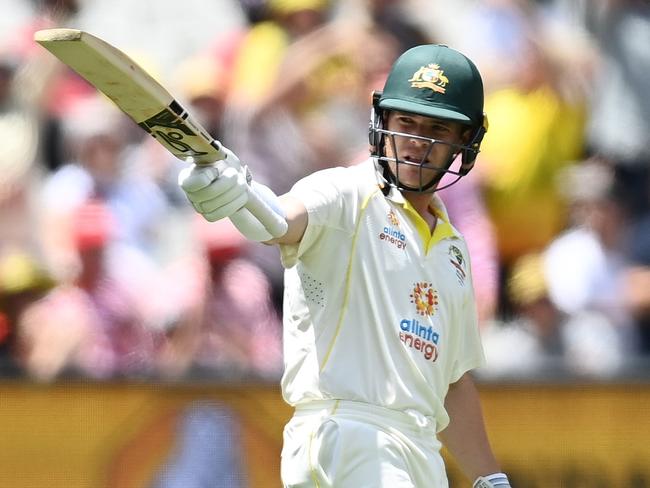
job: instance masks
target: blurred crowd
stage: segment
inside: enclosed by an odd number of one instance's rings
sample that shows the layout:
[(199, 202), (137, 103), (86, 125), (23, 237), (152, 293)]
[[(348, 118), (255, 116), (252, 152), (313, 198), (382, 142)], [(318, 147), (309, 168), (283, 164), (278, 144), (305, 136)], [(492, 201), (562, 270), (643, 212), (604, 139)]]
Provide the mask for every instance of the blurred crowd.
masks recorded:
[[(3, 12), (0, 33), (0, 375), (25, 375), (45, 382), (70, 375), (97, 379), (142, 378), (278, 378), (282, 370), (281, 321), (282, 275), (277, 248), (247, 243), (227, 220), (210, 225), (197, 217), (175, 183), (182, 165), (80, 78), (32, 41), (34, 31), (48, 27), (75, 27), (88, 30), (122, 47), (183, 101), (215, 137), (234, 150), (258, 179), (281, 195), (298, 179), (321, 168), (359, 163), (369, 155), (367, 133), (372, 91), (380, 89), (391, 64), (404, 49), (422, 43), (439, 42), (461, 50), (476, 62), (484, 78), (489, 129), (475, 168), (463, 181), (440, 192), (454, 223), (468, 240), (483, 339), (489, 364), (483, 375), (507, 375), (565, 373), (603, 378), (639, 367), (650, 354), (650, 47), (650, 3), (639, 0), (222, 0), (218, 2), (185, 2), (182, 16), (177, 1), (138, 1), (133, 16), (120, 16), (121, 2), (98, 0), (0, 0)], [(119, 37), (110, 34), (119, 15)], [(214, 17), (219, 26), (204, 28)]]

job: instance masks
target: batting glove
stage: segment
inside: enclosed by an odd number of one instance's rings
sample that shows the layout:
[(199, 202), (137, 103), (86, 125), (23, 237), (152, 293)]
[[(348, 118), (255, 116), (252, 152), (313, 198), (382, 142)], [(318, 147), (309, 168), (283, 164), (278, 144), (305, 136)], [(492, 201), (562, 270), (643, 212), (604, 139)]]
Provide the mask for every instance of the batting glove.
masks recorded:
[(178, 182), (180, 187), (184, 191), (195, 210), (207, 220), (213, 222), (230, 216), (245, 206), (248, 201), (249, 186), (247, 179), (247, 169), (241, 165), (240, 161), (232, 152), (228, 151), (226, 158), (215, 165), (207, 166), (194, 164), (182, 170), (179, 175)]
[[(244, 236), (253, 241), (264, 242), (280, 236), (286, 231), (286, 218), (276, 194), (269, 188), (253, 181), (249, 171), (232, 152), (224, 147), (226, 158), (215, 165), (207, 166), (193, 165), (182, 170), (177, 181), (195, 210), (207, 220), (213, 222), (228, 217)], [(271, 232), (267, 226), (269, 221), (273, 222), (275, 230)], [(264, 215), (265, 222), (260, 221), (259, 215)], [(253, 214), (250, 208), (256, 208), (257, 212)]]
[(504, 473), (496, 473), (483, 477), (478, 477), (473, 484), (473, 488), (511, 488), (508, 478)]

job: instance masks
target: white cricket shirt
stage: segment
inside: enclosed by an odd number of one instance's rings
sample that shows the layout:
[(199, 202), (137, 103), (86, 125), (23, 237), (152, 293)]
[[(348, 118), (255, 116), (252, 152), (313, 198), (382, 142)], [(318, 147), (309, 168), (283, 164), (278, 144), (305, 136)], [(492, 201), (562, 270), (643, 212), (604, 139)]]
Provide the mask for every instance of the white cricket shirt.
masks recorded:
[(467, 371), (483, 364), (484, 356), (480, 341), (467, 248), (463, 238), (450, 224), (444, 207), (438, 196), (433, 196), (431, 207), (439, 217), (434, 233), (399, 192), (393, 190), (385, 198), (377, 184), (372, 159), (357, 166), (327, 169), (313, 174), (296, 183), (290, 194), (305, 203), (309, 216), (307, 229), (299, 245), (280, 245), (285, 272), (284, 317), (284, 350), (285, 372), (281, 382), (284, 399), (292, 405), (323, 399), (355, 400), (399, 410), (411, 409), (435, 418), (438, 432), (448, 424), (449, 418), (444, 408), (444, 400), (449, 384), (455, 382)]

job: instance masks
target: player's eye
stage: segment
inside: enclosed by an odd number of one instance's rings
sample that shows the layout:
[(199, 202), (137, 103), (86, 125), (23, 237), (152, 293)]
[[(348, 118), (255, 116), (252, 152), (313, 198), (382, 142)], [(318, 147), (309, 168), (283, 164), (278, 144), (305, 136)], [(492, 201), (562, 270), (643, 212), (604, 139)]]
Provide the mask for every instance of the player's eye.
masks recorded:
[(438, 133), (446, 133), (450, 132), (450, 131), (449, 127), (446, 126), (441, 124), (437, 124), (433, 126), (432, 127), (432, 131)]

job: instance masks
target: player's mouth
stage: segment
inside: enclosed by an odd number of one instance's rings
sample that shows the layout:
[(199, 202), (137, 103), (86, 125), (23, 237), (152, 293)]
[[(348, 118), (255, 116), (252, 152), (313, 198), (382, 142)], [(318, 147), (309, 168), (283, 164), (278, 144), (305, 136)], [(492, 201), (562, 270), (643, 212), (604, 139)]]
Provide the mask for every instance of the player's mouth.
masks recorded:
[(401, 163), (399, 170), (405, 174), (411, 173), (419, 177), (421, 171), (427, 172), (437, 172), (439, 169), (435, 163), (423, 155), (414, 155), (408, 154), (399, 158), (399, 162)]
[(417, 165), (426, 164), (429, 162), (428, 161), (424, 159), (424, 155), (419, 156), (413, 155), (406, 155), (400, 158), (401, 161), (409, 164), (410, 165)]

